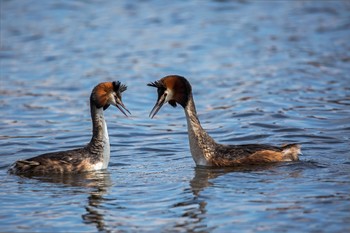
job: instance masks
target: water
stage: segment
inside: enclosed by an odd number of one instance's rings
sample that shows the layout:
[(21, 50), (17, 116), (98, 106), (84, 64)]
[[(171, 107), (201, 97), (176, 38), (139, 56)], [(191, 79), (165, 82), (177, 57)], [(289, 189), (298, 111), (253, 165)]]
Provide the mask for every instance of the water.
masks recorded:
[[(196, 1), (39, 1), (1, 0), (1, 31), (0, 144), (1, 148), (0, 175), (0, 225), (3, 232), (215, 232), (293, 232), (302, 230), (306, 232), (345, 232), (350, 230), (350, 158), (349, 147), (350, 125), (350, 5), (348, 1)], [(302, 143), (303, 155), (300, 162), (265, 166), (217, 169), (196, 168), (189, 151), (186, 123), (182, 109), (164, 106), (154, 119), (149, 119), (148, 115), (156, 100), (156, 90), (145, 85), (169, 74), (179, 74), (188, 78), (192, 84), (199, 117), (204, 127), (217, 141), (228, 144), (255, 143), (281, 144), (291, 142)], [(107, 171), (75, 176), (31, 177), (19, 177), (7, 174), (7, 169), (14, 161), (43, 153), (80, 147), (89, 141), (91, 134), (88, 100), (91, 90), (98, 82), (117, 80), (130, 86), (123, 96), (125, 104), (132, 113), (132, 117), (126, 118), (114, 107), (105, 112), (111, 139), (111, 161)]]

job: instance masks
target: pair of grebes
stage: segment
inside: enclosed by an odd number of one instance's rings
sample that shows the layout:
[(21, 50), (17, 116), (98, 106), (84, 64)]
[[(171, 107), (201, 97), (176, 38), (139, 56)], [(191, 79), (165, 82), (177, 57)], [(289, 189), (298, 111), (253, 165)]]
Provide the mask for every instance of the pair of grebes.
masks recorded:
[[(183, 77), (176, 75), (170, 75), (147, 85), (157, 88), (158, 96), (157, 102), (149, 114), (152, 119), (166, 102), (175, 108), (178, 103), (184, 108), (187, 121), (190, 150), (195, 163), (199, 166), (216, 167), (222, 167), (246, 165), (256, 165), (287, 161), (297, 161), (300, 150), (299, 144), (288, 144), (281, 147), (259, 144), (233, 145), (225, 145), (217, 143), (202, 127), (198, 118), (192, 93), (192, 88), (188, 80)], [(108, 167), (110, 156), (110, 147), (108, 131), (103, 112), (111, 105), (116, 106), (126, 117), (129, 112), (122, 102), (122, 93), (128, 88), (119, 82), (104, 82), (97, 85), (92, 91), (90, 98), (90, 106), (93, 129), (93, 134), (91, 140), (85, 147), (66, 151), (62, 151), (44, 154), (24, 160), (19, 160), (14, 163), (10, 169), (10, 172), (16, 174), (52, 174), (75, 173), (100, 170)]]

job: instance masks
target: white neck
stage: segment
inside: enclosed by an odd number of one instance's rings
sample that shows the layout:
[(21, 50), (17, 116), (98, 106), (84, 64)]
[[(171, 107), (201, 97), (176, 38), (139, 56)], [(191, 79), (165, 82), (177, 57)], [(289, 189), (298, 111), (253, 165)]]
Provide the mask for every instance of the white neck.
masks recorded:
[(110, 158), (110, 144), (108, 131), (106, 122), (104, 118), (103, 110), (101, 110), (101, 119), (103, 126), (103, 133), (102, 131), (103, 139), (103, 162), (102, 169), (106, 169), (108, 166)]
[(91, 140), (88, 146), (90, 150), (90, 152), (94, 155), (94, 159), (98, 160), (97, 161), (102, 163), (101, 168), (105, 170), (108, 166), (109, 161), (110, 157), (110, 145), (108, 132), (107, 127), (107, 125), (104, 118), (103, 108), (99, 108), (95, 107), (92, 103), (91, 108), (91, 116), (93, 124), (93, 135)]
[(212, 139), (202, 127), (199, 120), (197, 116), (196, 110), (194, 102), (192, 95), (190, 95), (188, 102), (185, 108), (185, 112), (187, 121), (189, 141), (191, 153), (194, 160), (197, 165), (207, 166), (211, 164), (210, 160), (213, 156), (214, 151), (216, 142)]

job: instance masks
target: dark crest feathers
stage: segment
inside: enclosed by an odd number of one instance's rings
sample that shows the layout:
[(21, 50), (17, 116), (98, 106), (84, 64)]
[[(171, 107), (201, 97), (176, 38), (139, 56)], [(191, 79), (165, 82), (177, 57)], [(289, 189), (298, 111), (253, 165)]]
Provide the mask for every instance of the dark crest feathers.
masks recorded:
[(151, 82), (146, 85), (149, 86), (150, 86), (158, 88), (165, 88), (163, 84), (161, 83), (163, 82), (157, 81), (153, 82)]
[(120, 83), (120, 81), (113, 81), (113, 88), (115, 92), (119, 92), (121, 93), (125, 91), (126, 89), (127, 91), (127, 86), (123, 84)]

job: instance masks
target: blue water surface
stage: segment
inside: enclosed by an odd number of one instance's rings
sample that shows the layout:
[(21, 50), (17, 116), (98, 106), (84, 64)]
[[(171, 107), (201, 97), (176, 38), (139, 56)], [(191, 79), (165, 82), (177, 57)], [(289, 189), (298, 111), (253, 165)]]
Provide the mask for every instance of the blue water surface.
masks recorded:
[[(350, 231), (350, 35), (350, 1), (179, 1), (143, 0), (130, 1), (78, 0), (43, 1), (1, 0), (0, 89), (0, 204), (0, 226), (2, 232), (287, 232), (346, 232)], [(156, 90), (145, 85), (169, 74), (177, 74), (187, 77), (191, 83), (198, 113), (203, 126), (218, 142), (228, 144), (263, 143), (278, 145), (286, 143), (301, 143), (303, 153), (300, 162), (251, 167), (211, 169), (196, 167), (189, 150), (185, 116), (181, 107), (164, 106), (154, 119), (149, 119), (148, 115), (156, 100)], [(109, 108), (105, 113), (111, 141), (111, 159), (108, 170), (89, 174), (40, 177), (21, 177), (8, 174), (7, 169), (15, 161), (44, 153), (81, 147), (90, 141), (91, 133), (89, 96), (93, 87), (100, 82), (118, 80), (129, 86), (122, 99), (133, 116), (126, 118), (115, 108)]]

